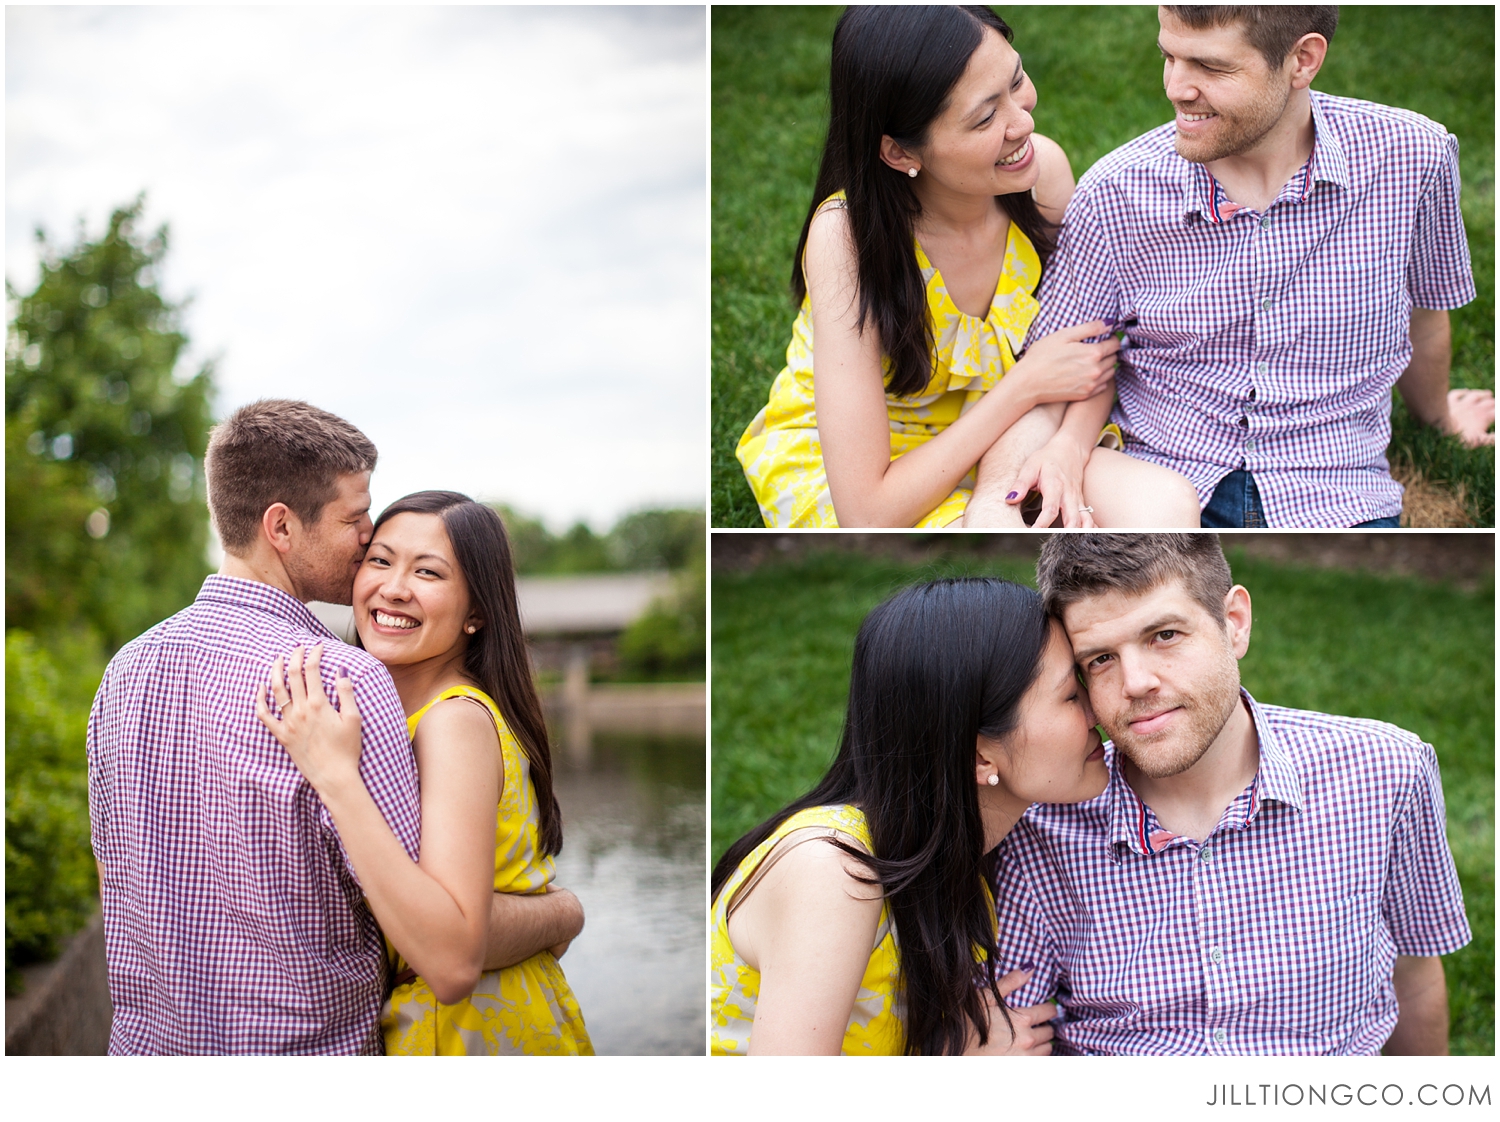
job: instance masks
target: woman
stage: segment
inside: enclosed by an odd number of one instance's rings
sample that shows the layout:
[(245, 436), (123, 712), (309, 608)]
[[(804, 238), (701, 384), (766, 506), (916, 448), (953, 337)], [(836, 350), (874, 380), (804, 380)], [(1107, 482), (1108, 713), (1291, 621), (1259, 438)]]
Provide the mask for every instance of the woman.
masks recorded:
[[(1121, 444), (1118, 430), (1108, 425), (1118, 341), (1103, 322), (1088, 323), (1044, 337), (1018, 357), (1038, 305), (1034, 296), (1074, 185), (1062, 148), (1032, 130), (1036, 93), (1010, 43), (1011, 29), (986, 7), (850, 7), (837, 24), (832, 49), (829, 128), (818, 179), (792, 267), (792, 291), (800, 306), (786, 360), (766, 405), (743, 434), (736, 451), (768, 526), (918, 526), (1022, 524), (1019, 504), (1034, 483), (1044, 494), (1039, 526), (1060, 512), (1064, 526), (1198, 526), (1198, 497), (1185, 477), (1094, 444)], [(980, 461), (986, 477), (1021, 481), (1011, 503), (993, 502), (983, 511), (968, 509)]]
[(354, 614), (361, 645), (388, 666), (408, 719), (421, 786), (422, 843), (420, 861), (411, 861), (369, 795), (359, 774), (360, 729), (351, 683), (341, 678), (337, 711), (320, 690), (316, 649), (303, 669), (301, 651), (295, 653), (285, 685), (280, 659), (272, 668), (270, 687), (282, 716), (274, 717), (262, 692), (256, 711), (318, 793), (332, 816), (368, 901), (395, 952), (395, 985), (381, 1020), (387, 1054), (593, 1054), (582, 1016), (554, 954), (545, 951), (507, 969), (482, 972), (491, 892), (546, 892), (562, 842), (561, 816), (553, 793), (547, 736), (519, 621), (508, 542), (496, 512), (454, 492), (421, 492), (401, 499), (381, 513), (353, 587)]
[(995, 943), (994, 850), (1032, 801), (1075, 802), (1100, 795), (1107, 781), (1102, 746), (1062, 628), (1045, 616), (1037, 592), (1000, 579), (940, 580), (903, 590), (868, 614), (856, 638), (846, 719), (839, 753), (820, 784), (730, 846), (713, 871), (713, 1053), (719, 1055), (770, 1053), (863, 1054), (1048, 1053), (1054, 1005), (1003, 1011), (1003, 998), (1028, 979), (1019, 971), (998, 979), (989, 952)]

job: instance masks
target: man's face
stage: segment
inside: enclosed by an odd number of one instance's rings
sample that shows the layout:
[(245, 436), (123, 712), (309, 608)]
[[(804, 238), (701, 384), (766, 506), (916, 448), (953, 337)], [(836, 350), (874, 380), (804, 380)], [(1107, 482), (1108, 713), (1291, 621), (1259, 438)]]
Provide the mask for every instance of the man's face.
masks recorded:
[(1142, 773), (1155, 779), (1176, 775), (1195, 765), (1213, 743), (1239, 704), (1238, 660), (1249, 644), (1249, 595), (1237, 587), (1230, 595), (1243, 597), (1243, 628), (1232, 618), (1227, 630), (1192, 598), (1180, 581), (1174, 579), (1142, 595), (1111, 591), (1084, 599), (1064, 610), (1064, 621), (1097, 718), (1118, 747)]
[(1158, 43), (1164, 59), (1164, 87), (1176, 110), (1176, 150), (1183, 158), (1201, 164), (1248, 151), (1266, 136), (1284, 115), (1291, 93), (1290, 69), (1271, 70), (1258, 50), (1248, 43), (1241, 23), (1203, 29), (1191, 28), (1165, 9), (1159, 9), (1160, 33)]
[(369, 472), (338, 476), (336, 495), (325, 505), (317, 522), (301, 525), (300, 532), (283, 562), (300, 598), (336, 604), (351, 604), (354, 577), (364, 556), (373, 528), (370, 516)]

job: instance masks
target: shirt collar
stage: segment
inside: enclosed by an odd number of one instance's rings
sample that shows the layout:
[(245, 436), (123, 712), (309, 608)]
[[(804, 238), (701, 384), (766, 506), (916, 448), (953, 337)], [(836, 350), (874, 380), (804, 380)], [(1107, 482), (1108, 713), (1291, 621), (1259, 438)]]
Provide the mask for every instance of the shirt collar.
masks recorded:
[[(1278, 200), (1289, 197), (1298, 202), (1308, 199), (1317, 183), (1327, 183), (1346, 190), (1349, 185), (1347, 154), (1327, 122), (1320, 94), (1312, 91), (1311, 112), (1314, 128), (1314, 145), (1307, 161), (1278, 196)], [(1204, 164), (1194, 163), (1180, 157), (1183, 200), (1183, 217), (1198, 214), (1211, 224), (1221, 224), (1229, 221), (1241, 208), (1230, 201)]]
[(270, 614), (328, 639), (337, 638), (311, 611), (305, 604), (290, 594), (267, 583), (214, 574), (206, 577), (195, 600), (246, 607)]
[[(1253, 820), (1260, 806), (1269, 801), (1281, 802), (1299, 810), (1303, 808), (1303, 790), (1298, 772), (1255, 700), (1242, 687), (1240, 694), (1250, 712), (1258, 740), (1259, 760), (1257, 775), (1251, 782), (1255, 789), (1249, 818)], [(1121, 846), (1148, 857), (1160, 848), (1152, 842), (1147, 809), (1125, 778), (1119, 766), (1120, 753), (1111, 740), (1105, 748), (1110, 775), (1107, 792), (1109, 803), (1109, 837), (1112, 856), (1117, 863), (1123, 858)]]

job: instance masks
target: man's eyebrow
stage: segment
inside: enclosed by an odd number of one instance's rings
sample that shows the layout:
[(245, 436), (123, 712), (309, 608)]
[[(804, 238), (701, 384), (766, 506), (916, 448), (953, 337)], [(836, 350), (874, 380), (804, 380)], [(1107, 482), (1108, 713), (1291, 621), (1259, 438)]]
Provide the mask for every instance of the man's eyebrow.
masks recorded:
[[(1169, 614), (1154, 620), (1138, 631), (1137, 637), (1146, 637), (1163, 630), (1180, 630), (1188, 623), (1187, 619), (1177, 614)], [(1075, 649), (1074, 657), (1076, 664), (1083, 665), (1098, 655), (1109, 651), (1109, 647), (1095, 647), (1089, 648)]]

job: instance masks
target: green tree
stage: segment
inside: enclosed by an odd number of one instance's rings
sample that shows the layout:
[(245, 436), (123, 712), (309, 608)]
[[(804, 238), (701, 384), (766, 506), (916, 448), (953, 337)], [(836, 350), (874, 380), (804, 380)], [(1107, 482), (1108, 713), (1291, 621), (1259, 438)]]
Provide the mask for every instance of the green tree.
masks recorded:
[[(98, 680), (98, 673), (68, 673), (24, 631), (12, 630), (6, 632), (5, 683), (6, 710), (5, 731), (6, 804), (5, 841), (6, 948), (6, 993), (16, 991), (21, 966), (55, 957), (64, 938), (85, 922), (94, 905), (97, 887), (90, 842), (84, 743), (90, 696)], [(68, 669), (90, 664), (86, 652), (75, 652)]]
[(628, 571), (647, 569), (679, 570), (688, 566), (694, 554), (702, 551), (705, 528), (703, 511), (687, 509), (650, 509), (629, 514), (617, 522), (606, 537), (606, 545), (610, 556), (618, 568)]
[(7, 296), (15, 310), (6, 347), (6, 622), (45, 637), (58, 629), (87, 628), (110, 650), (191, 601), (206, 570), (207, 519), (202, 470), (213, 388), (211, 364), (181, 382), (173, 374), (188, 340), (180, 326), (180, 309), (161, 297), (155, 275), (168, 246), (165, 226), (146, 237), (135, 231), (145, 203), (141, 200), (113, 212), (104, 236), (59, 252), (38, 229), (42, 252), (40, 279), (34, 292), (19, 297), (7, 282)]
[(618, 651), (622, 669), (631, 677), (659, 681), (701, 681), (705, 678), (706, 634), (706, 557), (701, 527), (702, 514), (698, 512), (700, 528), (697, 538), (689, 544), (690, 553), (674, 576), (672, 592), (654, 602), (645, 614), (634, 622), (621, 634)]

